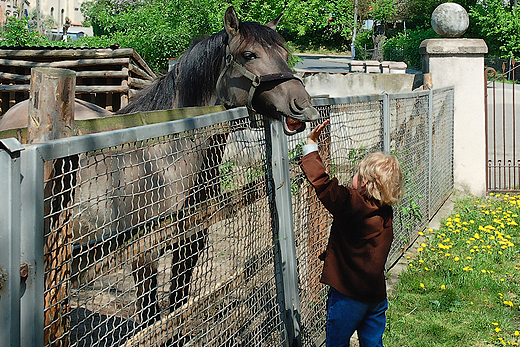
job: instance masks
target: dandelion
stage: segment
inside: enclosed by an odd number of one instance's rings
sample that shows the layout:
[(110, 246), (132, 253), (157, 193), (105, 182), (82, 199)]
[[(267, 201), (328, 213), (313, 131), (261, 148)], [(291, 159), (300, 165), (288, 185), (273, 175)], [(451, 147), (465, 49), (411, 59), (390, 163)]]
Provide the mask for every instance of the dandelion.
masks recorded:
[(443, 290), (447, 289), (446, 288), (446, 286), (445, 285), (441, 285), (440, 289)]
[(501, 331), (501, 329), (497, 327), (496, 329), (495, 327), (495, 332), (497, 332), (497, 333)]
[(455, 258), (454, 256), (454, 261), (459, 261), (460, 259), (457, 255)]
[(515, 337), (516, 336), (520, 336), (520, 332), (518, 330), (514, 332)]
[(420, 287), (424, 289), (425, 289), (425, 285), (422, 283), (420, 283)]

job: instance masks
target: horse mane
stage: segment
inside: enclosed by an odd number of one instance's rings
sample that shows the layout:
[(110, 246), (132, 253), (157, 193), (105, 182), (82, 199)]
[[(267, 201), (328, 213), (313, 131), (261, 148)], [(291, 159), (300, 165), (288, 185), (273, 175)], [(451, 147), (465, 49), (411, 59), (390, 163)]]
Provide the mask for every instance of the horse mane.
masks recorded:
[[(153, 84), (144, 89), (125, 107), (116, 112), (116, 114), (126, 114), (141, 111), (162, 110), (195, 106), (210, 106), (214, 101), (216, 85), (226, 53), (225, 49), (228, 39), (227, 31), (223, 30), (193, 44), (178, 60), (174, 68), (166, 74), (157, 78)], [(278, 46), (285, 48), (285, 41), (277, 32), (266, 26), (255, 22), (241, 22), (239, 28), (241, 39), (241, 45), (254, 40), (265, 47)]]

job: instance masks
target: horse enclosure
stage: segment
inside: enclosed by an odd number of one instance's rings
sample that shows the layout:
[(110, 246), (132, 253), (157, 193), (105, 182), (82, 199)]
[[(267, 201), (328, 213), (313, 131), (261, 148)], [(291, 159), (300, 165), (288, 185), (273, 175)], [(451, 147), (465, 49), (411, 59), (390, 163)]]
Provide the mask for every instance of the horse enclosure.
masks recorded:
[[(326, 288), (318, 282), (322, 264), (317, 258), (326, 246), (331, 217), (320, 204), (298, 165), (306, 132), (286, 138), (279, 120), (260, 121), (250, 116), (244, 107), (191, 118), (81, 136), (24, 146), (13, 138), (0, 140), (0, 171), (7, 178), (0, 191), (6, 202), (0, 206), (0, 313), (0, 339), (21, 346), (307, 346), (320, 345), (324, 342)], [(389, 94), (313, 100), (322, 120), (331, 119), (331, 125), (321, 136), (319, 149), (329, 172), (348, 184), (360, 159), (369, 152), (383, 150), (397, 155), (406, 175), (406, 195), (394, 213), (394, 242), (387, 268), (393, 265), (437, 211), (453, 189), (453, 87), (403, 94)], [(195, 174), (191, 162), (202, 160), (202, 175)], [(44, 166), (53, 173), (44, 180)], [(195, 185), (194, 192), (184, 189)]]

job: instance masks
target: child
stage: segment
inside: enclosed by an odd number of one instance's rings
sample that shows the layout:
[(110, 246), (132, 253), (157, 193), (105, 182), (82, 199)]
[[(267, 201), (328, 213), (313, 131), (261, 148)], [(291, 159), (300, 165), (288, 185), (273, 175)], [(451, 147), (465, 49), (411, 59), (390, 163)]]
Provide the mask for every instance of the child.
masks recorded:
[(327, 304), (326, 347), (349, 346), (351, 336), (357, 329), (360, 347), (382, 347), (382, 337), (386, 322), (385, 312), (388, 306), (386, 295), (384, 268), (393, 238), (392, 216), (393, 212), (391, 205), (397, 202), (403, 194), (401, 169), (396, 157), (378, 152), (371, 154), (360, 162), (358, 170), (353, 179), (351, 188), (340, 185), (336, 178), (330, 178), (318, 153), (317, 139), (329, 120), (327, 120), (311, 131), (307, 138), (307, 145), (304, 146), (301, 166), (306, 176), (315, 189), (317, 196), (334, 218), (326, 251), (319, 258), (325, 262), (320, 282), (330, 286), (329, 296)]

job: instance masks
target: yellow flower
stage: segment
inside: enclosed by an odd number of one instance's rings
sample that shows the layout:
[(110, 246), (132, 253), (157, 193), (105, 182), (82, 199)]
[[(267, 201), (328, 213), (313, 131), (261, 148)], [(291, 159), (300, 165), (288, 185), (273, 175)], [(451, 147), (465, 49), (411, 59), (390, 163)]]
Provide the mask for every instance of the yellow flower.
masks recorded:
[(420, 283), (420, 286), (421, 288), (425, 288), (425, 285), (422, 283)]
[(421, 252), (425, 249), (422, 248), (419, 248), (418, 247), (417, 252)]
[(501, 331), (501, 329), (497, 327), (496, 329), (495, 327), (495, 330), (497, 333)]
[(440, 289), (443, 290), (447, 289), (446, 288), (446, 286), (445, 285), (441, 285)]
[(456, 256), (455, 258), (454, 256), (454, 261), (459, 261), (460, 259), (460, 258)]
[(518, 330), (514, 332), (515, 336), (520, 336), (520, 332)]

